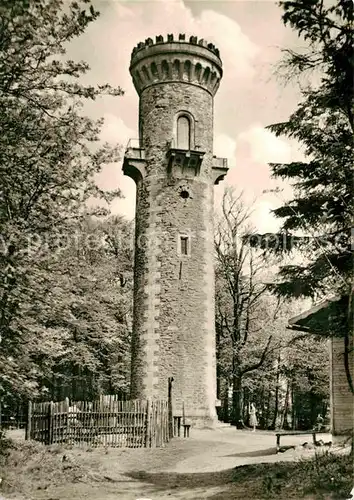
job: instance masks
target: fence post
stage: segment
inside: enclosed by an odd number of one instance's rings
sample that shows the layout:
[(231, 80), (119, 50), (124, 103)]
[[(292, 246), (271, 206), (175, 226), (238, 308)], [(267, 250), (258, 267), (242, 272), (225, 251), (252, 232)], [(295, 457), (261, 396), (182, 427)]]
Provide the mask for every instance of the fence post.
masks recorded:
[(145, 419), (146, 417), (145, 424), (145, 447), (147, 448), (151, 446), (150, 437), (151, 439), (150, 432), (151, 434), (150, 421), (150, 400), (147, 400), (146, 403), (146, 412)]
[(32, 401), (28, 401), (27, 421), (26, 425), (25, 440), (29, 440), (31, 439), (32, 429)]
[(169, 377), (168, 380), (168, 440), (172, 438), (173, 436), (173, 419), (172, 400), (172, 384), (174, 380), (173, 377)]
[(53, 440), (53, 414), (54, 404), (52, 401), (49, 403), (48, 410), (48, 435), (47, 444), (50, 445), (52, 444)]

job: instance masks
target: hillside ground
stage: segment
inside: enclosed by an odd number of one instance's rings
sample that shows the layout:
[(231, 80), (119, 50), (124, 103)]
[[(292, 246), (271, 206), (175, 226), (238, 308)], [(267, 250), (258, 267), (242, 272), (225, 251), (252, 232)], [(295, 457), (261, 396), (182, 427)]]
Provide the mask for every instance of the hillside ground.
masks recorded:
[[(163, 448), (153, 449), (67, 448), (56, 446), (46, 447), (37, 443), (23, 441), (23, 437), (13, 432), (14, 446), (9, 452), (6, 465), (2, 464), (0, 492), (6, 499), (29, 500), (159, 500), (200, 500), (205, 499), (216, 500), (277, 498), (281, 499), (298, 498), (316, 499), (337, 498), (346, 498), (346, 492), (351, 490), (352, 471), (349, 457), (345, 456), (331, 458), (323, 446), (321, 460), (308, 461), (316, 452), (312, 449), (305, 449), (299, 446), (306, 441), (311, 442), (311, 435), (282, 437), (282, 444), (285, 448), (292, 445), (298, 446), (283, 453), (275, 454), (275, 434), (270, 432), (258, 432), (240, 431), (230, 427), (223, 427), (213, 430), (192, 430), (190, 438), (175, 438)], [(319, 435), (317, 439), (330, 440), (330, 435)]]

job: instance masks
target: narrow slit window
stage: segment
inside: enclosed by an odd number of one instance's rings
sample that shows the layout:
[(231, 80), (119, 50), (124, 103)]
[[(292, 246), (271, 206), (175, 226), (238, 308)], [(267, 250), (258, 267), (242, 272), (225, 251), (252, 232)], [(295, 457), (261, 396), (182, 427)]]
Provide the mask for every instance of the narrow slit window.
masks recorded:
[(181, 236), (180, 240), (181, 252), (182, 255), (188, 255), (188, 237), (186, 236)]

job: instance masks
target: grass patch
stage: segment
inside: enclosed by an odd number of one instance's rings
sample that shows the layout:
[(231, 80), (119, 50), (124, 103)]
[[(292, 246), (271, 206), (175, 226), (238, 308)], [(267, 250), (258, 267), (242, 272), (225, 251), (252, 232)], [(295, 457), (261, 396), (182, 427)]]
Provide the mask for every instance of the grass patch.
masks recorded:
[(281, 462), (270, 464), (258, 464), (236, 468), (233, 479), (235, 486), (240, 484), (244, 488), (248, 482), (254, 498), (264, 499), (277, 498), (281, 499), (298, 498), (329, 499), (348, 499), (353, 485), (353, 455), (336, 455), (330, 452), (324, 452), (310, 459), (302, 459), (296, 462)]
[(67, 483), (100, 481), (101, 479), (94, 464), (89, 468), (82, 465), (77, 455), (72, 454), (70, 450), (65, 449), (58, 445), (46, 446), (33, 441), (15, 441), (4, 438), (0, 440), (0, 498), (2, 493), (7, 494), (17, 493), (16, 500), (20, 495), (26, 498), (33, 495), (35, 491), (41, 490), (45, 490), (50, 486), (61, 485)]

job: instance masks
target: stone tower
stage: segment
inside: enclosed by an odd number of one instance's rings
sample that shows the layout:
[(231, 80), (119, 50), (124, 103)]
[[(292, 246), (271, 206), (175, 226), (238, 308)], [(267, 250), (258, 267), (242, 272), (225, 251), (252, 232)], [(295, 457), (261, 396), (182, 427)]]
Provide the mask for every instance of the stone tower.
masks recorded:
[(174, 415), (182, 414), (182, 401), (186, 418), (199, 423), (210, 423), (216, 419), (216, 363), (215, 358), (213, 232), (213, 188), (227, 173), (227, 160), (213, 156), (213, 99), (222, 78), (222, 64), (217, 47), (193, 36), (188, 41), (183, 34), (176, 40), (169, 34), (166, 41), (158, 35), (155, 42), (150, 38), (136, 46), (132, 53), (130, 69), (134, 84), (140, 98), (139, 111), (139, 139), (130, 142), (125, 153), (123, 172), (135, 181), (137, 190), (134, 289), (134, 317), (133, 324), (131, 398), (167, 398), (168, 378), (174, 377), (173, 394)]

